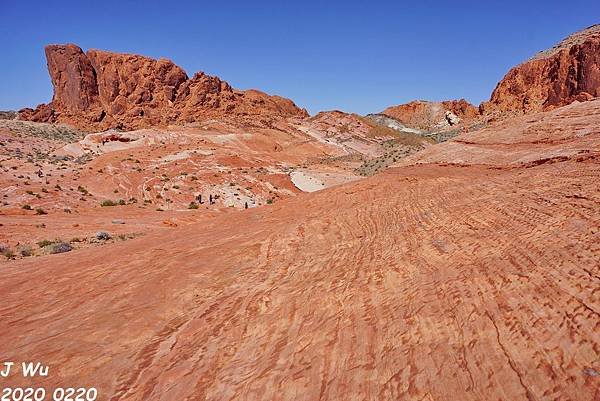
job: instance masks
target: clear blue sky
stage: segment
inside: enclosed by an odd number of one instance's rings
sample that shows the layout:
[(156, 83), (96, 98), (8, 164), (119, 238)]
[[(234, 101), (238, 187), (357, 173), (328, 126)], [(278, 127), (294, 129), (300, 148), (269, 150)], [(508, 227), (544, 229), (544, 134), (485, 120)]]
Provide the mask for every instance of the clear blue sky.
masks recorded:
[(196, 70), (217, 75), (239, 89), (255, 88), (288, 97), (311, 112), (332, 109), (363, 113), (380, 111), (388, 106), (416, 99), (440, 100), (463, 97), (476, 104), (488, 98), (495, 85), (511, 67), (525, 60), (538, 51), (549, 47), (570, 33), (600, 22), (600, 0), (438, 1), (258, 1), (150, 1), (108, 0), (46, 1), (0, 0), (0, 40), (2, 56), (0, 63), (0, 111), (34, 105), (51, 100), (52, 89), (46, 68), (43, 46), (50, 43), (76, 43), (84, 49), (95, 48), (169, 58), (192, 75)]

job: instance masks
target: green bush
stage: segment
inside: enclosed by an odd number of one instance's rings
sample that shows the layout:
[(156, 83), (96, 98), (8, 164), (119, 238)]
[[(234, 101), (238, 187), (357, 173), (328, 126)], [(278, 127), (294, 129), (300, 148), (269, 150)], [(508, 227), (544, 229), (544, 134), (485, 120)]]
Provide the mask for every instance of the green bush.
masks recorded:
[(107, 207), (116, 206), (117, 204), (117, 203), (111, 200), (103, 200), (100, 205), (103, 207)]

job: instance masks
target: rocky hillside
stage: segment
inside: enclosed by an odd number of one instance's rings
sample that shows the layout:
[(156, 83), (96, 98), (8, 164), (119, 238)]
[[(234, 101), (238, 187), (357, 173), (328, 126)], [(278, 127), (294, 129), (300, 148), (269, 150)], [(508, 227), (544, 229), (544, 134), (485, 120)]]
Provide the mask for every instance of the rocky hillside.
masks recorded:
[(18, 113), (14, 111), (0, 111), (0, 120), (12, 120), (17, 118), (18, 117)]
[(524, 63), (510, 70), (497, 85), (491, 96), (490, 101), (482, 103), (478, 109), (463, 99), (440, 102), (435, 102), (419, 100), (385, 109), (381, 114), (395, 119), (408, 127), (439, 136), (437, 141), (443, 141), (461, 132), (481, 128), (487, 121), (502, 119), (513, 116), (538, 112), (569, 104), (575, 101), (586, 101), (600, 96), (600, 23), (571, 35), (550, 49), (542, 51)]
[(355, 161), (354, 172), (362, 176), (372, 175), (384, 169), (401, 158), (419, 151), (433, 144), (434, 140), (425, 136), (421, 131), (408, 128), (393, 118), (373, 114), (365, 117), (334, 110), (336, 111), (321, 112), (310, 118), (301, 120), (295, 128), (320, 142), (339, 147), (346, 155), (334, 159), (336, 164), (343, 161), (346, 166), (351, 166)]
[(133, 129), (175, 123), (195, 122), (227, 116), (230, 121), (236, 121), (255, 126), (270, 126), (275, 118), (292, 116), (307, 116), (306, 111), (299, 108), (289, 99), (273, 96), (254, 90), (242, 91), (234, 89), (226, 82), (200, 72), (189, 78), (182, 69), (167, 59), (156, 60), (143, 56), (92, 50), (85, 53), (75, 44), (47, 46), (45, 50), (48, 63), (48, 68), (54, 89), (54, 95), (51, 103), (38, 106), (35, 110), (27, 109), (21, 110), (20, 115), (22, 119), (45, 122), (59, 122), (68, 123), (82, 129), (99, 130), (110, 128)]
[(441, 131), (463, 124), (475, 118), (479, 115), (477, 108), (465, 100), (461, 99), (441, 102), (435, 102), (420, 100), (415, 101), (405, 104), (389, 107), (380, 113), (398, 120), (409, 127), (421, 130), (426, 132)]
[(491, 96), (490, 101), (482, 104), (479, 108), (483, 114), (499, 117), (506, 115), (524, 114), (541, 111), (568, 104), (576, 100), (583, 101), (600, 96), (600, 25), (595, 25), (570, 36), (551, 49), (542, 52), (526, 62), (512, 69), (508, 73), (498, 84)]

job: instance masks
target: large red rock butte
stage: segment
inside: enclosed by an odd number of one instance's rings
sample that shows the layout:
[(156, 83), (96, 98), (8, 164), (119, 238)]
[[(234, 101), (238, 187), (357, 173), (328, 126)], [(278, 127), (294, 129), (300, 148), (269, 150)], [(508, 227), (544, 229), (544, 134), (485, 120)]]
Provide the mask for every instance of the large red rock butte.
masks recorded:
[(84, 53), (80, 47), (72, 44), (62, 45), (50, 45), (45, 48), (49, 71), (54, 89), (54, 95), (51, 103), (38, 106), (35, 110), (25, 109), (20, 112), (22, 119), (45, 122), (58, 122), (67, 123), (85, 130), (98, 130), (112, 128), (132, 129), (176, 123), (196, 122), (226, 116), (229, 120), (257, 126), (270, 126), (274, 120), (281, 117), (298, 116), (302, 117), (307, 115), (306, 111), (296, 106), (291, 100), (276, 96), (271, 96), (256, 90), (243, 91), (234, 89), (226, 82), (200, 72), (189, 78), (184, 70), (165, 58), (157, 60), (142, 56), (93, 50)]
[(595, 25), (569, 36), (551, 49), (541, 52), (526, 62), (510, 70), (498, 84), (492, 94), (489, 102), (483, 103), (480, 107), (481, 113), (489, 115), (517, 115), (541, 111), (568, 104), (576, 100), (583, 101), (600, 96), (600, 25)]

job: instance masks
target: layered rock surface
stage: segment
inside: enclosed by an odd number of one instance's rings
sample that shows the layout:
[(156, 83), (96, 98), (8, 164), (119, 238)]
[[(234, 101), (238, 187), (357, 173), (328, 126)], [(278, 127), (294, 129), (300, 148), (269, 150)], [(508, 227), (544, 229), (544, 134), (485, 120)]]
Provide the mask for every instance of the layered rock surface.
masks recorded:
[(15, 262), (3, 270), (0, 290), (2, 294), (0, 352), (8, 360), (39, 360), (51, 366), (51, 375), (33, 379), (14, 374), (3, 382), (8, 386), (95, 386), (104, 400), (238, 399), (269, 400), (534, 400), (558, 399), (588, 401), (599, 399), (600, 302), (600, 191), (596, 184), (600, 178), (600, 102), (592, 101), (518, 119), (510, 126), (459, 136), (455, 141), (433, 146), (410, 163), (365, 180), (261, 208), (213, 218), (171, 231), (103, 247)]
[(230, 120), (257, 126), (270, 126), (274, 120), (283, 117), (307, 115), (306, 111), (297, 107), (291, 100), (276, 96), (271, 96), (256, 90), (241, 91), (233, 89), (227, 82), (200, 72), (189, 78), (182, 69), (166, 59), (156, 60), (143, 56), (92, 50), (85, 53), (77, 45), (48, 45), (45, 50), (50, 74), (54, 88), (54, 95), (51, 104), (37, 106), (36, 110), (26, 109), (21, 111), (21, 118), (35, 121), (68, 123), (82, 129), (100, 130), (110, 128), (133, 129), (167, 124), (196, 122), (213, 118), (226, 117)]

